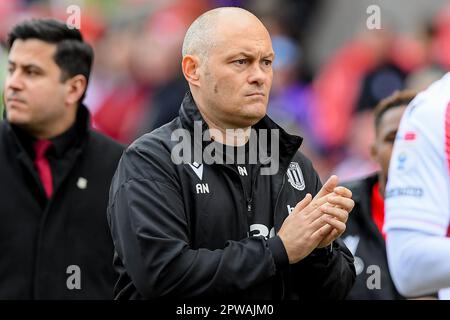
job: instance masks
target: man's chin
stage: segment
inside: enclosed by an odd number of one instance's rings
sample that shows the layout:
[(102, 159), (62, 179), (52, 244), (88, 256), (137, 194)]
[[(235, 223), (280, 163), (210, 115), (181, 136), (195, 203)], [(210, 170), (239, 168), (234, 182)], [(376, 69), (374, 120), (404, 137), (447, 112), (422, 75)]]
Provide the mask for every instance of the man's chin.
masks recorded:
[(262, 104), (257, 104), (249, 106), (247, 116), (248, 119), (252, 119), (256, 124), (259, 121), (266, 115), (267, 107), (266, 105), (261, 103)]
[(23, 116), (23, 115), (15, 111), (7, 111), (6, 114), (6, 119), (7, 119), (9, 123), (19, 126), (27, 126), (29, 123), (30, 122), (28, 118)]
[(248, 114), (244, 117), (241, 118), (242, 122), (242, 127), (250, 127), (254, 125), (260, 121), (265, 116), (265, 112), (263, 113), (256, 113)]

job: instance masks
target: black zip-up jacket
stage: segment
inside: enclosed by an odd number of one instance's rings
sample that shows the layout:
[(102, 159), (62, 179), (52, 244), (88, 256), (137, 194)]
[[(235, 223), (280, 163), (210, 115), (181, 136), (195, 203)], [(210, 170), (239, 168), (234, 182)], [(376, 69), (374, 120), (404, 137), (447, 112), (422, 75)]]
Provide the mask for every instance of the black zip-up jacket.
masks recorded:
[(109, 186), (123, 150), (123, 146), (89, 129), (89, 115), (85, 106), (79, 106), (76, 124), (64, 134), (54, 139), (54, 148), (48, 153), (54, 184), (52, 197), (48, 200), (33, 162), (34, 152), (32, 146), (32, 138), (5, 120), (0, 123), (0, 299), (113, 299), (113, 287), (116, 279), (112, 264), (114, 251), (106, 216)]
[[(353, 284), (355, 276), (353, 257), (342, 242), (335, 240), (332, 251), (328, 248), (318, 249), (297, 264), (289, 265), (288, 258), (281, 240), (277, 235), (267, 239), (263, 236), (248, 236), (249, 230), (247, 215), (250, 211), (265, 210), (260, 204), (268, 204), (273, 215), (275, 231), (279, 230), (288, 213), (307, 193), (315, 194), (321, 189), (321, 183), (309, 160), (298, 151), (302, 139), (286, 133), (266, 116), (253, 128), (258, 129), (280, 129), (280, 163), (278, 173), (273, 175), (254, 175), (252, 195), (245, 195), (239, 175), (232, 166), (224, 164), (204, 164), (195, 171), (189, 163), (175, 165), (171, 159), (171, 150), (179, 141), (171, 141), (171, 134), (177, 129), (186, 129), (193, 135), (194, 121), (201, 121), (203, 130), (207, 128), (189, 92), (182, 103), (179, 116), (171, 122), (136, 140), (125, 152), (121, 159), (111, 186), (108, 217), (116, 251), (115, 264), (119, 277), (115, 290), (115, 298), (120, 299), (150, 299), (170, 297), (189, 298), (294, 299), (344, 299)], [(299, 166), (303, 175), (304, 185), (295, 187), (285, 172), (290, 164)]]
[(352, 191), (352, 197), (355, 202), (355, 206), (349, 216), (346, 230), (342, 237), (349, 248), (355, 256), (355, 264), (357, 275), (355, 283), (352, 289), (348, 295), (347, 299), (364, 300), (381, 300), (404, 299), (397, 291), (389, 273), (386, 251), (385, 241), (381, 233), (373, 220), (371, 207), (373, 186), (378, 182), (378, 176), (375, 174), (359, 180), (344, 183), (344, 185)]

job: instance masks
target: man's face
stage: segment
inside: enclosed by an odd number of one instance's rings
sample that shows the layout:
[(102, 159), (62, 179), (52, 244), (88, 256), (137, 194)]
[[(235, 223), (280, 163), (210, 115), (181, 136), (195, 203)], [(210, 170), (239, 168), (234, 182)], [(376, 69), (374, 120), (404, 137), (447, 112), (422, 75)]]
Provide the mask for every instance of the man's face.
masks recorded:
[(8, 71), (5, 82), (4, 95), (8, 121), (27, 130), (34, 131), (53, 123), (62, 117), (66, 113), (65, 102), (65, 95), (66, 89), (64, 83), (61, 82), (61, 71), (53, 59), (56, 49), (56, 45), (44, 42), (40, 40), (34, 39), (22, 40), (18, 39), (14, 41), (8, 57)]
[(394, 107), (386, 111), (382, 116), (377, 133), (375, 139), (375, 143), (372, 149), (372, 154), (375, 160), (381, 167), (381, 175), (382, 181), (379, 182), (383, 184), (382, 189), (383, 191), (387, 181), (388, 169), (396, 134), (400, 123), (400, 121), (406, 107), (407, 106), (400, 106), (398, 107)]
[(217, 29), (218, 39), (210, 50), (207, 58), (200, 67), (201, 77), (200, 95), (202, 100), (216, 119), (229, 128), (242, 128), (251, 126), (263, 118), (266, 112), (273, 75), (272, 66), (274, 55), (269, 34), (261, 24), (244, 26), (244, 22), (236, 21), (233, 27), (224, 28), (218, 25)]

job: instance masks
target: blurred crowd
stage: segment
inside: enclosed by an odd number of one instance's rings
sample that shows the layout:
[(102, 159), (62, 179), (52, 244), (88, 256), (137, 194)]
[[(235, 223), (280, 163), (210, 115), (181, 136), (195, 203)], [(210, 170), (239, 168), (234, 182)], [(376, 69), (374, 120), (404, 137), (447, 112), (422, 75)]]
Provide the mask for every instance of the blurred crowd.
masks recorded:
[[(306, 56), (314, 55), (305, 44), (305, 34), (313, 32), (311, 22), (326, 1), (289, 0), (275, 1), (235, 0), (163, 0), (87, 0), (79, 1), (81, 10), (81, 32), (94, 47), (95, 61), (85, 103), (92, 113), (94, 127), (118, 141), (128, 144), (142, 134), (170, 121), (176, 116), (187, 86), (180, 71), (181, 46), (186, 29), (197, 16), (208, 9), (220, 6), (241, 6), (255, 13), (271, 32), (276, 59), (274, 65), (274, 80), (268, 112), (272, 118), (291, 133), (304, 136), (303, 152), (309, 156), (323, 180), (333, 172), (345, 180), (352, 179), (374, 172), (378, 169), (370, 157), (370, 145), (373, 140), (373, 109), (378, 102), (396, 90), (407, 88), (422, 90), (450, 69), (450, 8), (443, 8), (415, 34), (401, 34), (385, 25), (379, 30), (364, 30), (330, 54), (328, 60), (315, 69), (308, 65)], [(4, 41), (8, 30), (16, 23), (24, 18), (50, 16), (64, 20), (71, 14), (65, 10), (77, 1), (22, 1), (0, 1), (0, 39)], [(0, 50), (0, 84), (6, 70), (6, 53), (3, 46)]]

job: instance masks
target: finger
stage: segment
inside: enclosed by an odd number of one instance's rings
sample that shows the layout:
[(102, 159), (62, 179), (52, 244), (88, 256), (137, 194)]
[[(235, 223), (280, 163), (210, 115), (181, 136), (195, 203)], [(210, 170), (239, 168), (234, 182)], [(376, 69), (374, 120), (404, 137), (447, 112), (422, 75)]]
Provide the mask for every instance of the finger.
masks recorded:
[(319, 198), (318, 199), (316, 194), (316, 196), (307, 207), (305, 210), (305, 214), (307, 215), (311, 214), (314, 210), (318, 208), (324, 204), (327, 203), (329, 197), (332, 196), (336, 196), (336, 194), (334, 192), (330, 194)]
[(314, 210), (319, 208), (323, 205), (327, 203), (329, 198), (337, 195), (333, 192), (333, 193), (319, 199), (313, 199), (310, 204), (309, 204), (305, 210), (305, 214), (307, 215), (311, 214)]
[(346, 198), (350, 198), (352, 197), (352, 193), (351, 190), (345, 187), (341, 186), (338, 186), (332, 190), (337, 194), (342, 196)]
[(323, 238), (330, 234), (330, 233), (333, 229), (333, 227), (327, 223), (314, 232), (311, 236), (311, 238), (317, 241), (322, 241)]
[(332, 229), (332, 230), (325, 238), (322, 242), (322, 243), (327, 244), (322, 247), (328, 246), (331, 242), (336, 240), (339, 236), (339, 234), (337, 230), (336, 229)]
[[(310, 234), (313, 234), (318, 230), (324, 226), (329, 224), (325, 218), (325, 215), (321, 213), (320, 214), (320, 216), (319, 216), (315, 219), (311, 221), (310, 222), (309, 229)], [(330, 228), (330, 232), (332, 229), (333, 228)], [(320, 212), (320, 210), (316, 210), (318, 211)]]
[(316, 195), (313, 199), (317, 199), (321, 198), (330, 193), (337, 187), (338, 183), (338, 178), (336, 175), (332, 175), (325, 183), (320, 190)]
[(326, 214), (331, 217), (333, 217), (344, 223), (347, 222), (348, 217), (348, 213), (346, 210), (336, 207), (334, 207), (326, 204), (322, 206), (321, 205), (320, 209), (322, 213)]
[(321, 209), (321, 207), (318, 207), (307, 214), (307, 218), (310, 222), (314, 221), (318, 219), (322, 216), (324, 215), (324, 214)]
[(310, 221), (314, 221), (321, 218), (322, 216), (327, 215), (336, 218), (345, 223), (347, 222), (348, 218), (348, 213), (349, 212), (344, 209), (336, 207), (331, 206), (333, 205), (328, 204), (324, 204), (318, 208), (317, 209), (312, 211), (306, 218)]
[(307, 206), (304, 211), (305, 216), (306, 215), (309, 215), (313, 213), (315, 210), (319, 210), (321, 206), (327, 203), (327, 197), (323, 197), (318, 199), (313, 199)]
[(346, 224), (344, 222), (340, 221), (339, 220), (328, 215), (324, 215), (323, 219), (331, 226), (337, 230), (339, 235), (340, 235), (345, 232), (346, 228)]
[(297, 203), (297, 204), (292, 212), (293, 213), (297, 213), (301, 211), (307, 207), (310, 203), (312, 200), (312, 196), (309, 192), (301, 201)]
[(340, 196), (329, 196), (327, 200), (330, 205), (338, 207), (343, 209), (349, 212), (353, 209), (354, 205), (354, 201), (351, 199)]

